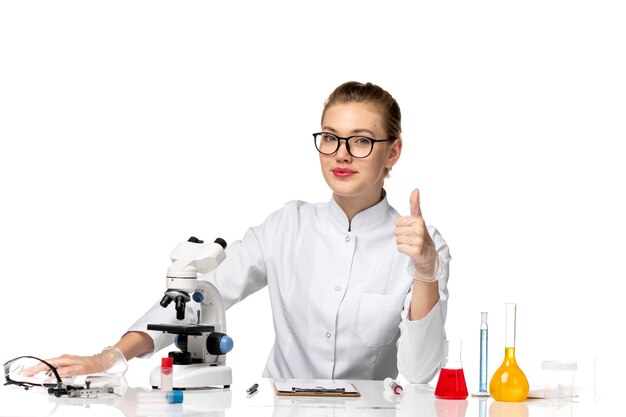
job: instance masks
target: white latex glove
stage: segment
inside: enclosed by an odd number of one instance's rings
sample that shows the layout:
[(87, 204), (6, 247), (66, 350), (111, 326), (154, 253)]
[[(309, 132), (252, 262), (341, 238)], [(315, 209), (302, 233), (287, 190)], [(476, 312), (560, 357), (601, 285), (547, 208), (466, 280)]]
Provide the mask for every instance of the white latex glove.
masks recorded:
[[(89, 356), (79, 356), (66, 354), (56, 358), (46, 359), (47, 362), (54, 366), (61, 377), (67, 377), (97, 373), (106, 373), (111, 375), (122, 376), (128, 368), (128, 365), (124, 355), (118, 348), (112, 347), (105, 347), (100, 353)], [(47, 365), (41, 363), (23, 371), (21, 374), (27, 377), (32, 376), (40, 372), (49, 370)]]
[(421, 213), (419, 189), (415, 189), (412, 193), (410, 199), (411, 215), (397, 218), (395, 232), (398, 251), (409, 256), (411, 260), (409, 267), (409, 273), (417, 280), (428, 282), (436, 281), (439, 277), (439, 258), (432, 240), (428, 232), (427, 227)]

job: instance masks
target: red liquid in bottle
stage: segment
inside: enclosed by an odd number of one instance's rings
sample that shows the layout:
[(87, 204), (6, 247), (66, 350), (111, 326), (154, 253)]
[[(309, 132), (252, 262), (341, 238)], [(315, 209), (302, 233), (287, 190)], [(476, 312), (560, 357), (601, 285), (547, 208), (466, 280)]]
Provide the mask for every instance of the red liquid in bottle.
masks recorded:
[(452, 369), (442, 368), (439, 377), (435, 391), (435, 397), (442, 399), (467, 399), (468, 393), (465, 379), (463, 369)]

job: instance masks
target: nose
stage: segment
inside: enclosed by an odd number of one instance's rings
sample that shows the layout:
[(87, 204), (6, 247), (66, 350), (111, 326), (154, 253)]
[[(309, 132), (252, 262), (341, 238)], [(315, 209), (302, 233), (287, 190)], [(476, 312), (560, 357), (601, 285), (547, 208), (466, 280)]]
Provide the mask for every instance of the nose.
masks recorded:
[(349, 145), (348, 144), (347, 140), (343, 140), (343, 144), (344, 146), (342, 148), (342, 140), (339, 141), (339, 146), (336, 152), (337, 161), (338, 160), (345, 161), (350, 160), (351, 156), (352, 157), (348, 150)]

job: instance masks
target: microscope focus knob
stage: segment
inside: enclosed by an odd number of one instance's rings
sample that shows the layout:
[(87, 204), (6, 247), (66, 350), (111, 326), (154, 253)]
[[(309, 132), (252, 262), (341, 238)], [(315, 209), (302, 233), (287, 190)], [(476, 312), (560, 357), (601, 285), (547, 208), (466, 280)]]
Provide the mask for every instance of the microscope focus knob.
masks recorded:
[(232, 338), (225, 334), (217, 332), (213, 332), (207, 337), (206, 346), (208, 353), (215, 355), (222, 355), (227, 353), (231, 351), (234, 345)]

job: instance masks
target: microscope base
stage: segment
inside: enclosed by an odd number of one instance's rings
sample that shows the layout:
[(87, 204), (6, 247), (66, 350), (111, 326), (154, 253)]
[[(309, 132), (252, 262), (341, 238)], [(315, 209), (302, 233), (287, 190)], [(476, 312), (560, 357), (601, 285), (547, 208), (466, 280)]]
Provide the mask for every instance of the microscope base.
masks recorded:
[[(173, 365), (173, 389), (192, 389), (218, 387), (229, 388), (232, 382), (232, 372), (231, 368), (225, 365), (218, 365), (206, 363), (196, 363), (198, 364), (180, 365)], [(161, 368), (157, 367), (151, 372), (150, 379), (150, 385), (154, 388), (160, 388)]]

